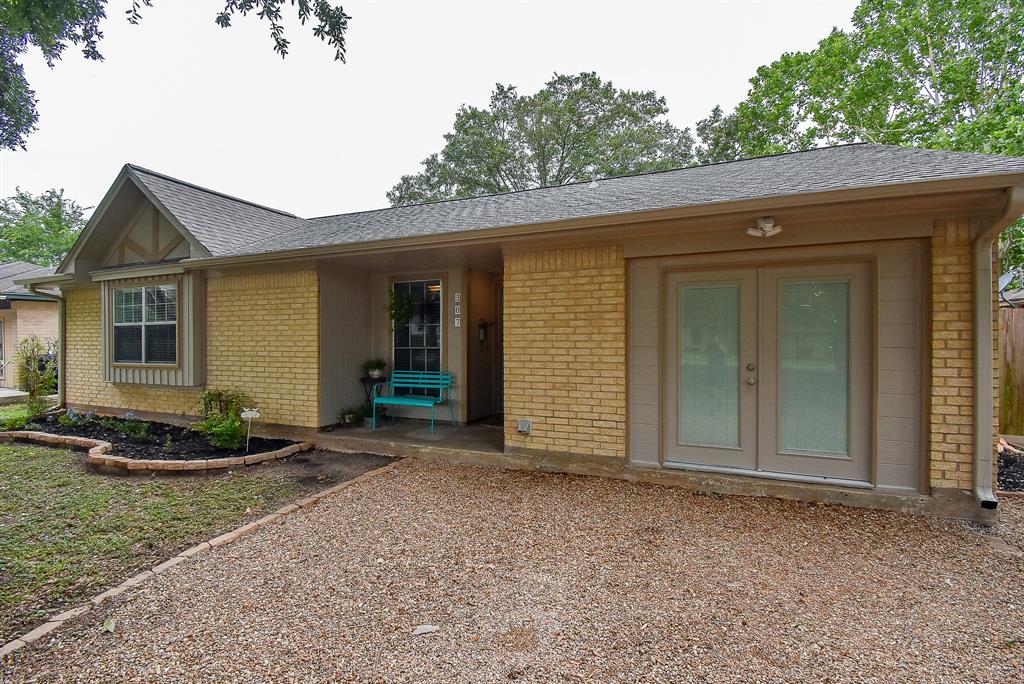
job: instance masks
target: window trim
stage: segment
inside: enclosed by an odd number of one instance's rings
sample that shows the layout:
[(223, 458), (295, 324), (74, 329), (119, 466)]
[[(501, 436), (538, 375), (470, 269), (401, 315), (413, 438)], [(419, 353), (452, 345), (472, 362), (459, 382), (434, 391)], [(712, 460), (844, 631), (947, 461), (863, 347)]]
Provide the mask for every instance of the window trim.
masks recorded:
[(6, 343), (6, 317), (0, 317), (0, 379), (5, 379), (6, 377), (7, 356), (5, 347)]
[[(126, 282), (115, 285), (110, 288), (107, 302), (110, 314), (108, 327), (110, 360), (108, 365), (112, 368), (130, 368), (172, 370), (181, 368), (183, 347), (182, 326), (182, 285), (180, 277), (170, 280), (158, 280), (142, 282)], [(145, 289), (173, 285), (176, 289), (175, 324), (175, 363), (145, 362), (145, 330), (147, 326), (162, 325), (169, 325), (169, 323), (146, 323), (145, 318)], [(114, 360), (115, 350), (114, 332), (116, 327), (127, 327), (130, 326), (142, 326), (142, 362), (119, 362)], [(134, 290), (143, 290), (142, 301), (143, 321), (136, 323), (116, 323), (115, 294), (118, 290)]]
[[(447, 310), (448, 276), (444, 273), (413, 273), (409, 274), (393, 275), (388, 278), (387, 296), (393, 291), (396, 283), (420, 282), (434, 280), (439, 281), (441, 288), (439, 338), (439, 363), (442, 371), (449, 368), (448, 359), (447, 328), (449, 324)], [(395, 333), (392, 322), (388, 319), (388, 340), (390, 370), (389, 375), (395, 370)]]

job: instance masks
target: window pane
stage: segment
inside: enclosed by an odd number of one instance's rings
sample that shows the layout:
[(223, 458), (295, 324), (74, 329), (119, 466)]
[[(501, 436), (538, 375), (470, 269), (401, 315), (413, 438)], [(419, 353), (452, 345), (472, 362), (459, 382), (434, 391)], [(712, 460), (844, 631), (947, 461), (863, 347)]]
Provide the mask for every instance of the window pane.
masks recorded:
[(146, 357), (146, 363), (159, 363), (172, 364), (176, 363), (176, 332), (177, 326), (173, 324), (162, 324), (160, 325), (147, 325), (145, 337)]
[[(393, 288), (396, 295), (405, 295), (411, 297), (413, 314), (409, 322), (394, 331), (393, 342), (394, 355), (392, 369), (397, 370), (442, 370), (441, 365), (442, 286), (440, 280), (428, 280), (393, 283)], [(435, 394), (436, 391), (418, 389), (406, 391), (410, 394)]]
[(128, 326), (114, 326), (114, 363), (142, 363), (142, 325), (130, 325)]
[(142, 288), (114, 289), (114, 323), (138, 323), (142, 321)]
[(145, 288), (146, 302), (145, 322), (167, 322), (176, 320), (177, 306), (177, 287), (173, 285), (162, 285), (158, 286)]
[(781, 293), (779, 354), (780, 372), (780, 410), (781, 448), (785, 451), (840, 454), (848, 453), (849, 286), (847, 282), (791, 282), (783, 284)]
[(679, 429), (678, 440), (680, 444), (739, 447), (739, 326), (740, 284), (695, 284), (681, 286), (679, 291), (680, 359), (678, 390)]

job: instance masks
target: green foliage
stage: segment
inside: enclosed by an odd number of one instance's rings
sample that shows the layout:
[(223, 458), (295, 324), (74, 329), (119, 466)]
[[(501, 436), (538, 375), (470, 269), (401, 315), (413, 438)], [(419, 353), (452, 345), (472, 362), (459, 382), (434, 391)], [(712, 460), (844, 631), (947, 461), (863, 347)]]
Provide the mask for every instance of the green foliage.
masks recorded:
[(92, 424), (96, 421), (96, 416), (94, 412), (78, 412), (73, 409), (69, 408), (57, 418), (58, 424), (66, 427), (79, 428), (88, 426)]
[(223, 449), (239, 449), (245, 444), (247, 429), (240, 416), (242, 409), (253, 402), (246, 394), (236, 390), (205, 390), (200, 397), (200, 407), (202, 419), (192, 425), (192, 429), (206, 434), (211, 445)]
[[(51, 68), (70, 44), (80, 47), (86, 60), (103, 60), (98, 44), (102, 38), (101, 23), (106, 17), (106, 0), (0, 0), (0, 150), (24, 148), (28, 137), (36, 128), (38, 117), (35, 95), (26, 79), (19, 60), (30, 47), (38, 47)], [(327, 0), (223, 0), (225, 8), (216, 15), (215, 22), (222, 27), (231, 27), (233, 16), (254, 14), (258, 19), (268, 22), (275, 51), (283, 57), (288, 53), (289, 43), (284, 34), (282, 8), (289, 5), (295, 8), (299, 20), (303, 25), (315, 20), (312, 34), (335, 49), (335, 60), (345, 60), (345, 38), (350, 18), (340, 5), (334, 6)], [(132, 0), (132, 5), (126, 12), (127, 20), (134, 25), (141, 20), (141, 7), (152, 5), (152, 0)]]
[(34, 195), (18, 188), (13, 196), (0, 200), (0, 261), (22, 261), (40, 265), (57, 265), (71, 248), (85, 224), (84, 208), (75, 202), (64, 197), (63, 190), (48, 190), (39, 195)]
[(56, 372), (55, 342), (51, 340), (43, 340), (33, 335), (20, 340), (16, 348), (14, 361), (18, 388), (28, 393), (26, 408), (30, 418), (34, 418), (42, 414), (48, 406), (45, 399), (53, 385)]
[[(819, 145), (862, 141), (1024, 157), (1024, 4), (1018, 0), (863, 0), (854, 12), (851, 31), (834, 30), (809, 52), (786, 53), (774, 63), (758, 68), (746, 98), (727, 116), (717, 107), (696, 126), (701, 141), (696, 153), (701, 164), (811, 148)], [(1024, 223), (1019, 222), (1004, 232), (998, 245), (1002, 270), (1024, 266)]]
[(785, 53), (778, 61), (757, 70), (746, 98), (727, 117), (715, 112), (697, 126), (703, 140), (697, 154), (711, 162), (808, 148), (821, 144), (861, 141), (1011, 154), (1020, 149), (1021, 84), (1024, 80), (1024, 4), (1014, 0), (865, 0), (854, 10), (851, 32), (834, 30), (810, 52)]
[(487, 108), (462, 106), (456, 114), (453, 131), (445, 135), (445, 148), (423, 160), (421, 173), (403, 176), (387, 195), (392, 206), (560, 185), (577, 181), (679, 167), (692, 163), (694, 142), (689, 129), (680, 130), (663, 118), (667, 111), (665, 99), (652, 91), (621, 90), (591, 72), (577, 75), (554, 75), (538, 93), (522, 96), (515, 87), (497, 84)]
[(393, 325), (393, 329), (398, 329), (409, 323), (413, 318), (415, 311), (415, 304), (411, 296), (405, 292), (397, 292), (392, 289), (389, 293), (388, 303), (384, 307)]
[(222, 417), (212, 416), (192, 425), (195, 430), (205, 433), (211, 445), (218, 448), (232, 450), (239, 449), (246, 443), (246, 427), (239, 417)]
[(364, 373), (368, 374), (373, 371), (383, 371), (387, 365), (387, 361), (382, 358), (371, 358), (364, 363), (363, 368)]
[(101, 425), (126, 437), (139, 441), (145, 441), (149, 438), (150, 424), (151, 423), (134, 418), (133, 414), (129, 413), (122, 419), (107, 417), (99, 419)]

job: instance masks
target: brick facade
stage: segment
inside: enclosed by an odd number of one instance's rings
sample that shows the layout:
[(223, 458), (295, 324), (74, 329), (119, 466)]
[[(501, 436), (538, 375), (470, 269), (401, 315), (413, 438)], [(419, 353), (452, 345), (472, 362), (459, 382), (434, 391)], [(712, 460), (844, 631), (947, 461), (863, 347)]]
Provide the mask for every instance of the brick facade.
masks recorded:
[[(625, 262), (621, 246), (605, 246), (514, 254), (505, 256), (504, 304), (505, 444), (510, 448), (626, 458), (626, 379)], [(532, 435), (519, 435), (516, 429), (516, 419), (533, 419)]]
[[(935, 221), (932, 242), (932, 294), (930, 433), (930, 487), (969, 489), (973, 486), (974, 452), (973, 259), (972, 234), (977, 226), (969, 219), (947, 219)], [(994, 322), (993, 335), (993, 390), (994, 403), (993, 432), (998, 433), (999, 398), (998, 305), (993, 295)], [(998, 274), (998, 260), (994, 257), (993, 273)]]
[[(262, 409), (263, 419), (269, 423), (314, 427), (319, 426), (319, 297), (317, 273), (311, 271), (210, 278), (207, 285), (207, 388), (237, 388), (249, 394)], [(102, 380), (102, 331), (99, 286), (72, 290), (66, 292), (68, 357), (66, 363), (66, 397), (69, 404), (194, 416), (201, 388), (184, 388), (108, 383)]]

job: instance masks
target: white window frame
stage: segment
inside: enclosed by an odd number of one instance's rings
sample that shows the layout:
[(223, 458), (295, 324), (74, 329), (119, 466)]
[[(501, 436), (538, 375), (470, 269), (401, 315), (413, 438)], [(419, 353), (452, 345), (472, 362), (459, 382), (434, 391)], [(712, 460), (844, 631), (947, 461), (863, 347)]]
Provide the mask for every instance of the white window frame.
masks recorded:
[[(445, 297), (446, 283), (445, 278), (438, 276), (432, 277), (404, 278), (392, 280), (389, 285), (389, 289), (393, 293), (395, 285), (401, 284), (438, 282), (439, 287), (439, 305), (440, 309), (439, 316), (438, 345), (438, 370), (445, 370), (445, 334), (446, 320)], [(392, 330), (390, 336), (391, 357), (390, 361), (392, 370), (396, 370), (395, 357), (396, 348), (395, 339), (396, 331)], [(433, 349), (433, 347), (424, 347), (424, 349)], [(413, 347), (403, 347), (408, 349)]]
[[(158, 282), (117, 287), (111, 289), (110, 298), (112, 331), (110, 350), (113, 366), (123, 367), (128, 366), (141, 366), (167, 368), (173, 368), (178, 366), (181, 358), (180, 317), (180, 299), (181, 289), (178, 282)], [(146, 359), (146, 344), (147, 330), (157, 326), (174, 326), (174, 344), (175, 358), (173, 362), (151, 362)], [(147, 290), (166, 287), (173, 287), (175, 292), (174, 321), (147, 321)], [(141, 327), (141, 352), (139, 361), (132, 360), (120, 361), (116, 359), (116, 330), (119, 326), (123, 328), (134, 327)], [(117, 293), (132, 290), (141, 292), (141, 298), (142, 320), (118, 323), (116, 301)]]

